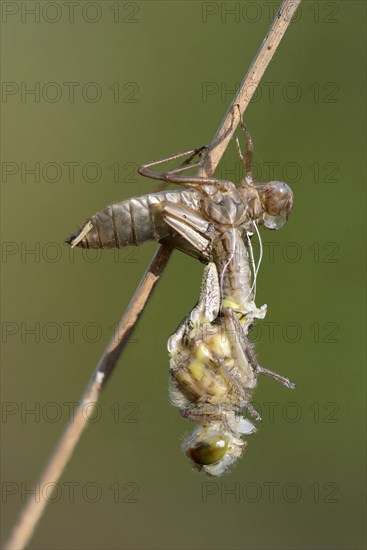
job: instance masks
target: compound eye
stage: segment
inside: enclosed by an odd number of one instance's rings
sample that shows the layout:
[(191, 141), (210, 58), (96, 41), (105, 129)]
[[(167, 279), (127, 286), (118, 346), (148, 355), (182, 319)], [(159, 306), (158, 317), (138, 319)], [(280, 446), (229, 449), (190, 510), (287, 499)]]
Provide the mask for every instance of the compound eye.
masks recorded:
[(187, 454), (196, 464), (203, 465), (209, 465), (221, 461), (228, 449), (228, 439), (220, 435), (218, 435), (210, 438), (210, 439), (198, 441), (187, 449)]
[(264, 214), (263, 223), (265, 227), (269, 229), (276, 230), (280, 229), (286, 223), (287, 219), (287, 215), (282, 213), (281, 215), (277, 216), (272, 216), (268, 214)]
[(259, 192), (264, 211), (263, 223), (267, 228), (276, 230), (281, 228), (289, 218), (293, 205), (293, 193), (287, 184), (277, 181), (273, 181), (265, 185)]

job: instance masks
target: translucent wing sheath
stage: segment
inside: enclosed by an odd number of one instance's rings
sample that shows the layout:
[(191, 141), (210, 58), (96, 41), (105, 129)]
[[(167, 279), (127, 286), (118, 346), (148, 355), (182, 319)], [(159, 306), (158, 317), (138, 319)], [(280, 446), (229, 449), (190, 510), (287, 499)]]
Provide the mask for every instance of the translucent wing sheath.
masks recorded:
[[(166, 243), (208, 264), (205, 269), (199, 302), (169, 340), (171, 387), (170, 392), (173, 403), (179, 407), (184, 416), (197, 422), (198, 426), (184, 445), (184, 449), (198, 469), (212, 475), (220, 475), (241, 455), (246, 443), (242, 436), (255, 432), (255, 427), (241, 415), (245, 409), (256, 419), (261, 419), (251, 404), (251, 395), (259, 374), (269, 375), (289, 387), (295, 387), (288, 380), (259, 366), (248, 338), (248, 329), (255, 319), (265, 317), (266, 305), (258, 310), (253, 300), (253, 284), (244, 237), (259, 224), (271, 229), (279, 229), (288, 218), (293, 204), (293, 193), (285, 183), (275, 181), (264, 184), (254, 184), (251, 173), (252, 139), (248, 135), (246, 158), (239, 154), (245, 165), (245, 178), (238, 187), (229, 181), (182, 175), (183, 170), (200, 165), (191, 162), (197, 154), (201, 155), (205, 148), (195, 149), (144, 165), (138, 170), (141, 175), (184, 186), (182, 190), (154, 193), (113, 204), (90, 218), (67, 242), (73, 246), (96, 248), (107, 248), (141, 244), (146, 241), (153, 240)], [(174, 160), (184, 156), (190, 156), (180, 166), (168, 172), (156, 172), (152, 167), (169, 160)]]

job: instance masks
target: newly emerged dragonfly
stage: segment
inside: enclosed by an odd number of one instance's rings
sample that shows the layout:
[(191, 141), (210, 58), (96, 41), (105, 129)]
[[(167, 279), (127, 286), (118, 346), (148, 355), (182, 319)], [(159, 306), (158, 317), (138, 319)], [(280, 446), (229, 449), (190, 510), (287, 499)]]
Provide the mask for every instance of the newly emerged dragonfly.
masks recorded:
[(257, 309), (254, 302), (248, 302), (247, 314), (240, 320), (234, 310), (228, 307), (222, 308), (224, 300), (222, 295), (219, 276), (215, 264), (211, 262), (205, 267), (199, 301), (168, 341), (168, 348), (170, 355), (170, 394), (172, 403), (180, 408), (183, 416), (197, 422), (199, 425), (183, 445), (183, 449), (194, 462), (196, 469), (202, 470), (211, 475), (221, 475), (235, 460), (241, 456), (246, 444), (242, 437), (255, 432), (256, 428), (251, 422), (243, 417), (244, 410), (257, 420), (262, 419), (251, 403), (252, 391), (256, 386), (258, 374), (267, 374), (290, 388), (295, 387), (289, 380), (259, 366), (247, 336), (248, 328), (256, 318), (263, 318), (265, 314), (265, 307)]
[[(288, 218), (293, 204), (293, 193), (285, 183), (276, 181), (262, 184), (253, 181), (251, 165), (253, 150), (253, 142), (247, 128), (241, 124), (247, 138), (245, 158), (237, 141), (238, 150), (245, 169), (245, 177), (238, 186), (229, 181), (181, 174), (185, 169), (201, 167), (206, 147), (195, 148), (139, 167), (139, 174), (152, 178), (181, 185), (183, 189), (158, 192), (116, 203), (95, 214), (75, 233), (66, 241), (74, 247), (105, 248), (139, 245), (148, 240), (154, 240), (170, 245), (208, 264), (205, 270), (199, 302), (167, 343), (170, 354), (171, 397), (174, 404), (180, 407), (182, 414), (199, 425), (184, 445), (184, 449), (198, 469), (212, 475), (220, 475), (241, 455), (245, 445), (242, 436), (256, 431), (251, 422), (243, 418), (242, 413), (246, 409), (255, 419), (261, 419), (251, 404), (251, 390), (255, 387), (258, 374), (266, 374), (278, 380), (288, 387), (295, 387), (289, 380), (259, 366), (248, 340), (248, 329), (255, 319), (265, 317), (266, 305), (259, 309), (253, 303), (257, 271), (252, 252), (250, 237), (261, 225), (270, 229), (279, 229)], [(152, 167), (183, 157), (187, 158), (180, 166), (165, 172), (156, 172)], [(200, 161), (193, 162), (197, 155)], [(254, 269), (252, 277), (250, 263)]]

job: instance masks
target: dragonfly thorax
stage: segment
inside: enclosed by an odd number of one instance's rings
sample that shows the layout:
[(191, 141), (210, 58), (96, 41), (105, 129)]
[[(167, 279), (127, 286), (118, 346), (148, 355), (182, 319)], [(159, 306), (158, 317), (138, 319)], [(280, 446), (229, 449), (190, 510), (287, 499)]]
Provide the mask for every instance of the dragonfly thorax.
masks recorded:
[[(243, 225), (248, 219), (257, 214), (258, 211), (261, 212), (261, 204), (255, 190), (256, 197), (250, 197), (250, 201), (244, 200), (237, 191), (233, 192), (230, 194), (226, 192), (224, 193), (216, 194), (215, 199), (211, 198), (204, 198), (201, 205), (201, 210), (204, 217), (209, 221), (215, 225), (223, 227), (237, 227)], [(253, 206), (255, 201), (257, 196), (257, 203), (255, 207)]]

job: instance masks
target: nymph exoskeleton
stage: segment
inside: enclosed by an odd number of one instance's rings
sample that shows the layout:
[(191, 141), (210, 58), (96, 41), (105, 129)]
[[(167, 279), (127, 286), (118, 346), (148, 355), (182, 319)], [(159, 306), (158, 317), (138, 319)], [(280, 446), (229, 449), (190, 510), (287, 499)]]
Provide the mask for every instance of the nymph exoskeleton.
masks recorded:
[[(247, 338), (248, 327), (254, 320), (265, 316), (266, 306), (257, 309), (253, 300), (255, 280), (252, 281), (248, 255), (249, 233), (258, 230), (258, 224), (271, 229), (279, 229), (288, 218), (293, 205), (293, 193), (285, 183), (275, 181), (263, 184), (253, 182), (251, 164), (253, 150), (251, 137), (243, 124), (242, 127), (247, 137), (246, 154), (244, 159), (237, 143), (241, 159), (245, 167), (245, 177), (238, 186), (227, 180), (181, 175), (184, 170), (201, 166), (206, 147), (191, 150), (143, 165), (139, 169), (140, 174), (152, 178), (181, 185), (185, 189), (174, 191), (165, 191), (127, 200), (110, 206), (96, 214), (66, 241), (73, 246), (100, 248), (120, 247), (133, 244), (138, 245), (147, 240), (156, 240), (173, 246), (206, 263), (211, 262), (204, 275), (203, 289), (210, 279), (212, 288), (216, 288), (217, 300), (213, 312), (208, 316), (208, 295), (203, 290), (199, 304), (168, 342), (171, 359), (172, 394), (174, 403), (181, 407), (183, 415), (197, 421), (199, 426), (185, 445), (186, 452), (199, 468), (218, 476), (241, 454), (244, 444), (241, 435), (253, 432), (254, 428), (250, 422), (242, 418), (241, 412), (245, 407), (256, 419), (260, 419), (251, 404), (251, 393), (259, 373), (266, 374), (293, 388), (289, 380), (259, 366)], [(157, 172), (152, 168), (163, 162), (176, 160), (183, 157), (189, 157), (179, 166), (167, 172)], [(204, 339), (201, 334), (204, 326), (211, 329)], [(201, 160), (192, 162), (198, 154)]]
[[(210, 249), (214, 234), (213, 225), (224, 230), (233, 227), (240, 229), (252, 228), (252, 222), (270, 229), (280, 229), (289, 217), (293, 203), (293, 193), (285, 183), (274, 181), (265, 184), (253, 182), (251, 165), (253, 150), (252, 139), (245, 126), (241, 125), (248, 139), (245, 159), (239, 149), (241, 159), (245, 167), (246, 176), (238, 186), (229, 181), (195, 176), (184, 176), (180, 172), (201, 166), (205, 160), (205, 146), (175, 154), (165, 158), (142, 165), (139, 169), (139, 173), (150, 178), (182, 185), (183, 189), (162, 191), (128, 199), (108, 206), (94, 215), (66, 240), (69, 245), (85, 248), (121, 248), (125, 246), (136, 246), (152, 240), (168, 244), (206, 262), (210, 260)], [(173, 160), (188, 157), (178, 168), (164, 172), (155, 172), (152, 167)], [(197, 156), (201, 157), (197, 163), (191, 162)]]

